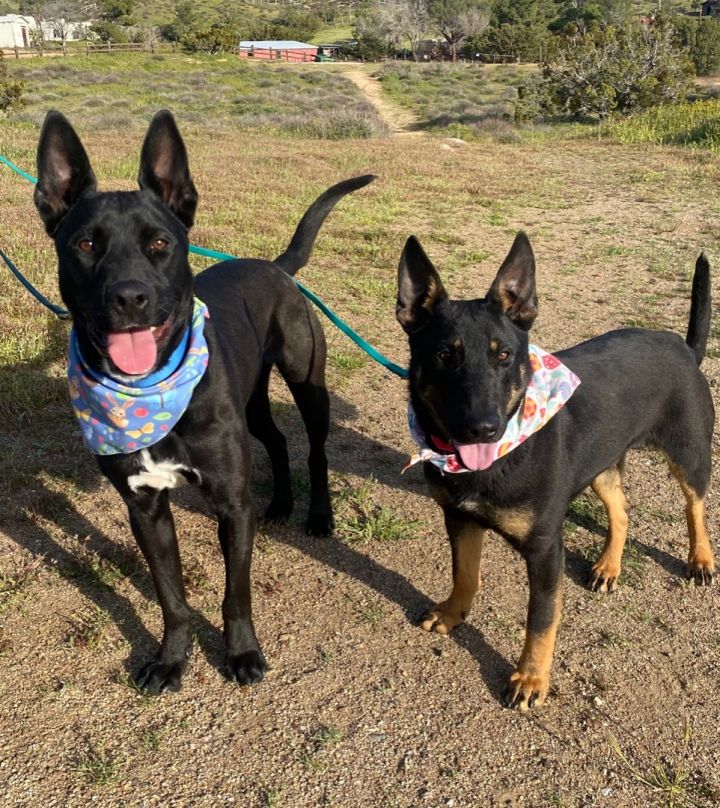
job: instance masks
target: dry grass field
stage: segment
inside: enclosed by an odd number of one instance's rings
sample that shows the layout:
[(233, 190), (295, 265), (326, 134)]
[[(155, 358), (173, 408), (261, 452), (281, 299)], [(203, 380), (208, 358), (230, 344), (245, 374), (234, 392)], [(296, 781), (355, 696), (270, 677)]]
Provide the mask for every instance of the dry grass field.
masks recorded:
[[(606, 520), (592, 493), (575, 501), (566, 525), (565, 607), (550, 697), (545, 707), (527, 716), (508, 711), (498, 702), (502, 686), (521, 650), (527, 595), (524, 564), (498, 537), (486, 542), (482, 590), (467, 623), (447, 638), (421, 632), (416, 617), (450, 588), (450, 558), (438, 509), (428, 497), (418, 468), (399, 475), (412, 446), (405, 422), (406, 385), (369, 361), (328, 324), (329, 380), (334, 414), (329, 449), (338, 526), (333, 539), (311, 539), (301, 533), (306, 501), (304, 433), (284, 387), (274, 384), (274, 413), (288, 437), (298, 496), (297, 513), (287, 526), (260, 529), (253, 562), (255, 625), (272, 669), (260, 686), (242, 689), (222, 678), (221, 603), (224, 571), (211, 514), (196, 492), (186, 488), (173, 497), (187, 585), (195, 616), (195, 650), (180, 694), (149, 699), (132, 686), (131, 673), (156, 649), (162, 622), (148, 571), (135, 548), (119, 498), (102, 479), (75, 431), (63, 379), (67, 325), (49, 317), (4, 270), (0, 271), (0, 787), (7, 806), (219, 806), (435, 808), (495, 806), (708, 806), (720, 803), (717, 687), (720, 658), (720, 589), (689, 586), (682, 579), (687, 543), (682, 496), (657, 455), (633, 452), (627, 466), (631, 529), (621, 587), (611, 596), (588, 592), (583, 579), (601, 544)], [(281, 251), (302, 212), (319, 191), (344, 177), (373, 171), (377, 183), (341, 203), (321, 232), (315, 255), (299, 277), (395, 361), (407, 361), (406, 343), (394, 318), (395, 270), (404, 239), (414, 232), (435, 260), (453, 297), (483, 296), (517, 229), (528, 230), (537, 255), (540, 315), (533, 339), (549, 351), (628, 323), (685, 332), (691, 271), (700, 248), (720, 267), (720, 168), (712, 153), (564, 139), (459, 144), (428, 136), (335, 141), (280, 137), (187, 121), (183, 126), (201, 199), (194, 243), (238, 254), (271, 257)], [(57, 300), (54, 254), (33, 208), (30, 185), (0, 166), (0, 245), (47, 295)], [(143, 129), (99, 130), (73, 114), (104, 189), (133, 187)], [(31, 122), (0, 121), (0, 152), (32, 171), (38, 130)], [(717, 403), (720, 378), (720, 315), (716, 319), (705, 369)], [(269, 471), (263, 452), (255, 447), (257, 508), (268, 498)], [(717, 543), (720, 481), (716, 472), (709, 500), (711, 534)]]

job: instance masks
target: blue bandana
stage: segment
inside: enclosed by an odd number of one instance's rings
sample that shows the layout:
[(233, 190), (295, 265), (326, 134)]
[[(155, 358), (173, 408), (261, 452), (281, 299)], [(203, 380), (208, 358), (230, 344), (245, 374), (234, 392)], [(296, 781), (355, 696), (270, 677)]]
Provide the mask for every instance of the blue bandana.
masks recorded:
[(71, 331), (68, 356), (68, 377), (71, 402), (86, 445), (96, 455), (128, 454), (157, 443), (174, 427), (186, 410), (195, 387), (201, 379), (208, 365), (209, 355), (204, 333), (204, 323), (209, 314), (204, 303), (195, 297), (192, 323), (165, 366), (132, 386), (126, 385), (110, 377), (97, 374), (87, 367), (80, 353), (75, 330)]

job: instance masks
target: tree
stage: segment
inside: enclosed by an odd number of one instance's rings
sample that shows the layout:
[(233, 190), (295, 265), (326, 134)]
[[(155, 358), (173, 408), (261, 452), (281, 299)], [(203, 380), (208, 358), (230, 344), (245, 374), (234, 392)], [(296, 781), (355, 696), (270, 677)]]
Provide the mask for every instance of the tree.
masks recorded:
[(457, 47), (469, 37), (480, 34), (488, 24), (490, 20), (489, 7), (481, 0), (428, 0), (428, 13), (430, 20), (439, 31), (450, 47), (452, 61), (457, 61)]
[(232, 18), (227, 16), (214, 23), (191, 30), (182, 37), (180, 42), (184, 50), (188, 52), (201, 52), (212, 54), (233, 50), (238, 47), (240, 39), (239, 24)]
[(479, 37), (473, 37), (467, 41), (463, 48), (463, 52), (471, 57), (477, 53), (483, 54), (511, 56), (519, 60), (530, 62), (542, 62), (552, 50), (554, 42), (557, 38), (548, 31), (547, 27), (537, 24), (532, 25), (519, 23), (515, 24), (504, 23), (499, 25), (492, 25), (485, 29)]
[(42, 20), (52, 25), (55, 35), (60, 37), (62, 47), (65, 48), (67, 39), (75, 27), (75, 24), (83, 19), (85, 12), (83, 3), (77, 2), (70, 0), (56, 0), (55, 2), (45, 3), (40, 9), (40, 16)]
[(694, 18), (679, 15), (673, 19), (673, 27), (675, 31), (675, 41), (679, 47), (685, 51), (692, 61), (697, 75), (706, 75), (712, 73), (720, 68), (720, 20), (712, 17)]
[(288, 8), (277, 15), (268, 26), (268, 38), (305, 41), (313, 36), (322, 27), (322, 21), (317, 15), (292, 8)]
[(413, 57), (417, 62), (417, 53), (419, 45), (429, 26), (429, 20), (426, 0), (391, 0), (377, 7), (377, 16), (380, 26), (386, 30), (388, 39), (399, 44), (405, 39), (410, 46)]
[(103, 20), (115, 23), (119, 25), (133, 25), (132, 13), (134, 5), (134, 0), (98, 0), (97, 4), (99, 11), (99, 16)]
[(594, 25), (587, 31), (576, 30), (576, 34), (566, 37), (556, 56), (543, 64), (542, 80), (533, 86), (526, 86), (520, 94), (520, 111), (527, 115), (534, 105), (544, 114), (570, 115), (579, 119), (590, 117), (604, 118), (611, 112), (625, 113), (684, 98), (690, 86), (693, 75), (692, 63), (674, 42), (674, 30), (667, 24), (643, 25), (634, 21), (619, 27)]
[(175, 42), (179, 41), (196, 27), (197, 23), (197, 11), (195, 3), (190, 0), (182, 0), (176, 4), (174, 9), (175, 15), (172, 22), (160, 27), (160, 31), (163, 38), (170, 41)]
[(395, 45), (394, 35), (386, 29), (376, 14), (370, 14), (359, 17), (356, 21), (353, 33), (357, 43), (351, 52), (361, 59), (369, 61), (377, 61), (386, 56)]
[(580, 30), (586, 30), (593, 22), (620, 25), (626, 23), (632, 15), (633, 11), (632, 0), (560, 0), (557, 4), (557, 17), (550, 25), (552, 30), (558, 31), (573, 25)]

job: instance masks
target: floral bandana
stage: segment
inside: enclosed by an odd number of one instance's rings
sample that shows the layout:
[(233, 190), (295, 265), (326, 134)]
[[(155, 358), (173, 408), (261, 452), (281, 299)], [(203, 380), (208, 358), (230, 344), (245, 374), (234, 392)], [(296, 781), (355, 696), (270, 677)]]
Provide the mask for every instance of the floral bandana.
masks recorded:
[(165, 367), (138, 382), (135, 386), (128, 386), (108, 376), (99, 375), (87, 368), (79, 350), (75, 330), (71, 331), (68, 358), (68, 378), (71, 402), (87, 446), (95, 455), (128, 454), (157, 443), (174, 427), (186, 410), (194, 389), (201, 379), (208, 365), (209, 354), (204, 334), (204, 323), (209, 314), (204, 303), (195, 297), (192, 322), (185, 336)]
[(412, 438), (421, 450), (410, 458), (403, 471), (421, 461), (430, 462), (443, 473), (462, 473), (487, 469), (499, 458), (507, 454), (548, 423), (566, 403), (580, 383), (580, 379), (553, 355), (531, 344), (528, 347), (532, 375), (527, 388), (523, 404), (507, 426), (501, 440), (494, 443), (480, 443), (464, 447), (472, 457), (473, 468), (468, 468), (459, 458), (459, 450), (433, 436), (433, 442), (442, 452), (437, 452), (428, 445), (411, 403), (408, 404), (408, 422)]

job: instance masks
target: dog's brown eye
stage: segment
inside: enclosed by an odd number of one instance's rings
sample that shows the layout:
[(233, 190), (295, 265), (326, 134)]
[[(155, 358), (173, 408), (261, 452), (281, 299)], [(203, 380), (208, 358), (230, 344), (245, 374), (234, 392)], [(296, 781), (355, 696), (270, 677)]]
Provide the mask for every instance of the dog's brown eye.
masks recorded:
[(502, 362), (505, 361), (510, 358), (510, 352), (506, 350), (504, 350), (499, 352), (497, 356), (498, 360)]
[(161, 238), (157, 238), (151, 242), (150, 247), (150, 253), (156, 253), (165, 251), (169, 245), (169, 244), (166, 240)]
[(78, 242), (77, 246), (79, 250), (85, 253), (90, 253), (94, 251), (95, 246), (92, 240), (88, 239), (82, 239)]
[(443, 349), (437, 353), (437, 357), (441, 362), (445, 363), (449, 362), (451, 358), (451, 354), (449, 350)]

